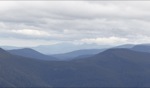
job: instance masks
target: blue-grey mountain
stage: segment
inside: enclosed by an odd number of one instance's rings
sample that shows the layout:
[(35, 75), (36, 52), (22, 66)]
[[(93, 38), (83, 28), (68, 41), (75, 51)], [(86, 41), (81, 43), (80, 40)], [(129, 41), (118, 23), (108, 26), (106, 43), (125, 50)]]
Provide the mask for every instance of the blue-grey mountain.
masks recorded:
[(33, 49), (42, 53), (47, 54), (55, 54), (66, 53), (71, 52), (76, 50), (89, 49), (94, 49), (109, 48), (113, 46), (105, 45), (89, 44), (80, 44), (82, 45), (78, 44), (80, 45), (69, 43), (58, 43), (60, 44), (47, 45), (43, 45), (35, 47), (30, 47)]
[(83, 50), (78, 50), (66, 53), (60, 54), (55, 54), (51, 56), (53, 56), (60, 59), (61, 60), (69, 60), (76, 59), (78, 56), (78, 58), (91, 56), (95, 54), (97, 54), (107, 49), (85, 49)]
[(138, 45), (137, 45), (130, 49), (137, 51), (144, 52), (149, 52), (150, 54), (150, 44), (140, 44)]
[(149, 66), (150, 60), (150, 53), (134, 51), (129, 49), (124, 49), (120, 48), (118, 49), (111, 49), (105, 50), (105, 51), (90, 57), (83, 59), (76, 59), (69, 61), (47, 61), (30, 58), (23, 57), (10, 54), (7, 52), (1, 49), (0, 52), (0, 70), (1, 68), (0, 75), (0, 86), (3, 87), (7, 86), (8, 87), (40, 87), (40, 86), (44, 87), (44, 86), (48, 87), (52, 86), (53, 87), (150, 87), (149, 80), (150, 82), (150, 76), (149, 78), (150, 70)]
[(8, 50), (8, 52), (14, 55), (24, 56), (25, 57), (38, 59), (43, 60), (59, 60), (57, 58), (47, 55), (45, 55), (32, 49), (28, 48), (22, 48), (24, 49), (20, 49)]

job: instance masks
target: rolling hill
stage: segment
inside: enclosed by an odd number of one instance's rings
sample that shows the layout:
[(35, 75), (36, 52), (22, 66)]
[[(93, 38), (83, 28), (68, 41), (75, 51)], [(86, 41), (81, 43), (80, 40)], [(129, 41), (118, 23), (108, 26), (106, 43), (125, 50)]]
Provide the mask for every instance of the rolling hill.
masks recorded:
[(40, 75), (37, 75), (36, 70), (37, 68), (41, 69), (40, 68), (41, 61), (36, 60), (32, 59), (19, 56), (16, 56), (9, 53), (2, 49), (0, 49), (0, 87), (51, 87), (38, 76)]
[(43, 60), (59, 60), (57, 58), (47, 55), (45, 55), (32, 49), (28, 48), (22, 48), (24, 49), (20, 49), (8, 50), (8, 52), (12, 54), (26, 57), (38, 59)]

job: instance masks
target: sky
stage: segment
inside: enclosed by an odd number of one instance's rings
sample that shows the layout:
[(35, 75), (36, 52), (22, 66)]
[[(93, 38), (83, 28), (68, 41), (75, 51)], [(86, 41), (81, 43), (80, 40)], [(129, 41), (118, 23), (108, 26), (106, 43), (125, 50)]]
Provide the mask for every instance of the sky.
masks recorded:
[(135, 44), (140, 43), (150, 43), (150, 1), (0, 1), (0, 45), (23, 46), (51, 45), (52, 44), (61, 43), (86, 44), (111, 45), (114, 45), (131, 43)]

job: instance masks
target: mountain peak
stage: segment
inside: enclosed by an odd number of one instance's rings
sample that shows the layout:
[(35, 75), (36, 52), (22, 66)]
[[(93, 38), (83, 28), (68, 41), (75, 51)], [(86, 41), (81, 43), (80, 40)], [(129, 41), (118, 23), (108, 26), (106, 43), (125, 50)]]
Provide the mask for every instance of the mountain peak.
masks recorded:
[(130, 52), (131, 50), (130, 49), (122, 48), (114, 48), (106, 50), (103, 52), (101, 53), (115, 53), (126, 52)]
[(8, 53), (8, 52), (1, 48), (0, 49), (0, 53)]
[(142, 45), (137, 45), (132, 48), (132, 50), (143, 52), (150, 52), (150, 45), (146, 44), (148, 45), (140, 44)]
[(1, 48), (0, 49), (0, 57), (7, 57), (11, 55), (10, 53)]
[(0, 50), (1, 52), (3, 50), (4, 51), (1, 47)]
[(35, 51), (35, 50), (28, 48), (24, 48), (20, 49), (15, 49), (18, 50), (26, 50), (31, 51)]
[(24, 56), (25, 57), (38, 59), (45, 60), (56, 60), (56, 58), (54, 58), (54, 57), (43, 54), (35, 50), (28, 48), (22, 48), (24, 49), (19, 49), (9, 50), (7, 51), (14, 55)]
[(30, 53), (36, 53), (43, 54), (33, 49), (29, 48), (23, 48), (21, 49), (16, 49), (10, 50), (8, 51), (12, 51), (17, 52), (15, 51), (19, 52)]

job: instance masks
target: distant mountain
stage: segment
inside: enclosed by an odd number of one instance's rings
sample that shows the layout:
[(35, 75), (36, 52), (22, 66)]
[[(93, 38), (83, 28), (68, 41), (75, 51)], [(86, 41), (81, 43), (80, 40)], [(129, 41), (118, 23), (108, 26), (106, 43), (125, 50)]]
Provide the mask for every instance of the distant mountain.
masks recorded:
[(113, 46), (104, 45), (90, 44), (80, 44), (82, 45), (78, 44), (80, 45), (69, 43), (58, 43), (60, 44), (48, 45), (42, 45), (35, 47), (33, 47), (31, 48), (42, 53), (50, 55), (51, 54), (57, 54), (71, 52), (76, 50), (87, 49), (94, 49), (109, 48)]
[(81, 57), (79, 58), (83, 57), (81, 58), (89, 56), (100, 53), (101, 52), (105, 50), (106, 49), (84, 49), (82, 50), (78, 50), (67, 53), (61, 54), (55, 54), (51, 56), (61, 59), (59, 60), (71, 60), (76, 58), (77, 56), (78, 58)]
[[(76, 58), (76, 57), (80, 58), (78, 57), (84, 57), (91, 56), (95, 54), (97, 54), (103, 51), (109, 49), (107, 48), (104, 48), (100, 49), (89, 49), (77, 50), (70, 52), (61, 54), (57, 54), (51, 55), (62, 60), (71, 60)], [(135, 46), (134, 44), (125, 44), (123, 45), (116, 46), (114, 47), (110, 47), (113, 48), (131, 48)]]
[(38, 59), (43, 60), (59, 60), (56, 58), (51, 56), (45, 55), (32, 49), (28, 48), (22, 48), (24, 49), (20, 49), (8, 50), (8, 52), (14, 55), (24, 56), (25, 57)]
[[(63, 54), (74, 51), (83, 50), (102, 49), (107, 48), (105, 49), (112, 48), (131, 48), (136, 45), (132, 44), (127, 44), (116, 46), (108, 45), (104, 45), (90, 44), (83, 44), (79, 45), (70, 43), (58, 43), (60, 44), (46, 45), (42, 45), (34, 47), (28, 47), (29, 48), (33, 49), (41, 53), (49, 55), (56, 54)], [(7, 50), (18, 49), (27, 48), (27, 47), (23, 47), (9, 46), (0, 46), (4, 49)], [(147, 45), (149, 44), (145, 44), (143, 45)]]
[[(3, 49), (8, 50), (16, 49), (29, 48), (33, 49), (41, 53), (49, 55), (52, 54), (61, 54), (70, 52), (79, 50), (90, 49), (99, 49), (110, 48), (114, 47), (114, 46), (110, 45), (104, 45), (90, 44), (79, 44), (65, 43), (58, 43), (60, 44), (46, 45), (42, 45), (34, 47), (22, 47), (8, 46), (1, 46)], [(116, 48), (130, 48), (134, 46), (133, 44), (125, 44), (123, 45), (115, 46), (115, 49)]]
[(150, 54), (150, 44), (141, 44), (134, 46), (132, 49), (132, 50), (144, 52), (149, 52)]
[(131, 48), (135, 46), (134, 44), (126, 44), (122, 45), (116, 46), (113, 48)]

